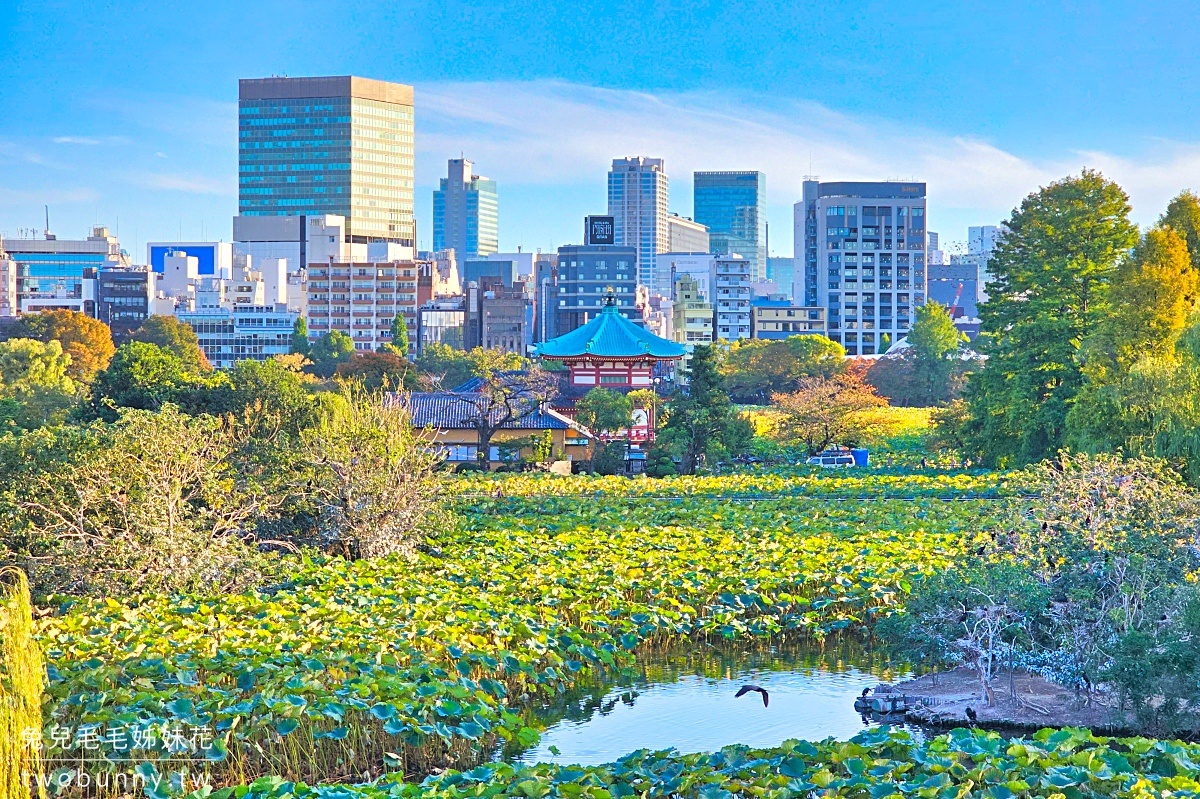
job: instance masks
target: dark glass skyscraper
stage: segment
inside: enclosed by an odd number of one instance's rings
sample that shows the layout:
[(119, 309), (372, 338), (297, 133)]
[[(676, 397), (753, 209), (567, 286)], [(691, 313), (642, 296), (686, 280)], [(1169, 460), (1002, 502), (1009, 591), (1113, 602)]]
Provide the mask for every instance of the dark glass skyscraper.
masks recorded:
[(277, 216), (337, 214), (347, 218), (347, 239), (354, 242), (388, 241), (414, 247), (415, 227), (413, 212), (414, 158), (413, 90), (411, 86), (349, 76), (331, 77), (252, 79), (239, 81), (239, 214), (246, 216)]
[(766, 280), (766, 220), (765, 173), (752, 171), (694, 172), (694, 220), (709, 228), (710, 246), (715, 254), (738, 254), (750, 263), (751, 281), (758, 282)]

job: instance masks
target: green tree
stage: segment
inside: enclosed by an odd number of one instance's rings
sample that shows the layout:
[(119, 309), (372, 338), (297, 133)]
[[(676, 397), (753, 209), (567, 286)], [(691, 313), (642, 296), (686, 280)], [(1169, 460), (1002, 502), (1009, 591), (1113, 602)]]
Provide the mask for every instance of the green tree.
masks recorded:
[(170, 349), (141, 341), (130, 341), (118, 349), (107, 369), (98, 375), (92, 386), (88, 409), (89, 415), (110, 420), (117, 419), (119, 407), (157, 411), (169, 402), (190, 414), (202, 413), (209, 409), (213, 391), (225, 387), (229, 380), (223, 373), (199, 374)]
[(614, 390), (598, 387), (590, 390), (577, 403), (576, 419), (587, 428), (599, 434), (612, 433), (628, 428), (631, 422), (632, 404), (628, 396)]
[(278, 428), (294, 434), (313, 422), (317, 404), (313, 394), (305, 387), (304, 379), (313, 380), (290, 368), (281, 360), (273, 358), (262, 362), (250, 360), (237, 361), (227, 372), (228, 382), (214, 390), (209, 410), (219, 413), (230, 413), (239, 418), (245, 418), (257, 434)]
[(131, 341), (153, 344), (168, 350), (181, 360), (186, 370), (196, 374), (209, 371), (213, 368), (199, 345), (197, 335), (189, 325), (172, 316), (152, 315), (131, 335)]
[(1175, 231), (1185, 241), (1194, 269), (1200, 272), (1200, 197), (1190, 191), (1184, 191), (1172, 200), (1158, 223), (1160, 227), (1168, 227)]
[(1105, 452), (1120, 448), (1134, 455), (1163, 455), (1161, 436), (1179, 430), (1180, 412), (1189, 404), (1176, 391), (1185, 363), (1176, 346), (1196, 307), (1200, 278), (1193, 265), (1183, 239), (1170, 226), (1149, 230), (1129, 257), (1122, 260), (1115, 272), (1110, 288), (1111, 314), (1084, 342), (1080, 352), (1085, 381), (1067, 417), (1069, 445), (1088, 452)]
[(401, 358), (407, 358), (409, 353), (410, 346), (406, 319), (403, 314), (398, 313), (393, 319), (391, 325), (391, 340), (387, 347)]
[(305, 318), (300, 314), (294, 323), (290, 344), (290, 352), (295, 354), (308, 355), (310, 348), (307, 325)]
[(698, 345), (693, 352), (688, 386), (675, 391), (669, 403), (666, 421), (661, 434), (663, 445), (678, 452), (681, 459), (680, 470), (683, 474), (694, 474), (701, 460), (725, 429), (733, 412), (732, 404), (720, 367), (719, 353), (714, 346)]
[(326, 378), (332, 377), (340, 364), (348, 362), (355, 351), (353, 340), (344, 332), (337, 330), (333, 330), (324, 334), (310, 345), (309, 357), (312, 362), (311, 372), (319, 377)]
[(23, 316), (17, 331), (23, 331), (23, 336), (44, 342), (59, 341), (63, 351), (70, 356), (71, 363), (66, 374), (74, 380), (89, 384), (97, 373), (105, 369), (116, 351), (110, 329), (104, 323), (81, 312), (66, 310), (56, 310)]
[(30, 429), (61, 419), (76, 400), (78, 387), (69, 375), (71, 360), (57, 340), (46, 343), (32, 339), (10, 339), (0, 343), (0, 412), (0, 419), (24, 429)]
[(798, 335), (781, 340), (747, 339), (733, 342), (723, 360), (721, 370), (731, 395), (737, 401), (765, 404), (772, 393), (793, 390), (804, 377), (831, 377), (845, 369), (845, 351), (842, 345), (823, 336), (809, 335)]
[(480, 377), (499, 371), (515, 371), (528, 367), (528, 361), (518, 354), (494, 349), (476, 348), (467, 353), (443, 343), (433, 343), (426, 345), (415, 361), (417, 369), (432, 390), (453, 390), (473, 377)]
[(1063, 179), (1027, 197), (1006, 223), (1007, 230), (989, 264), (995, 280), (989, 286), (989, 300), (979, 308), (983, 331), (975, 345), (989, 356), (985, 366), (971, 376), (966, 393), (971, 419), (966, 431), (969, 448), (991, 463), (1013, 465), (1039, 461), (1058, 450), (1065, 438), (1067, 412), (1084, 382), (1077, 353), (1082, 342), (1108, 315), (1107, 286), (1119, 260), (1136, 242), (1136, 228), (1129, 222), (1129, 200), (1119, 186), (1086, 169), (1080, 176)]
[(924, 405), (931, 405), (948, 400), (953, 392), (951, 378), (959, 361), (958, 354), (966, 338), (955, 326), (946, 308), (933, 300), (916, 308), (914, 322), (907, 336), (914, 354), (913, 377)]

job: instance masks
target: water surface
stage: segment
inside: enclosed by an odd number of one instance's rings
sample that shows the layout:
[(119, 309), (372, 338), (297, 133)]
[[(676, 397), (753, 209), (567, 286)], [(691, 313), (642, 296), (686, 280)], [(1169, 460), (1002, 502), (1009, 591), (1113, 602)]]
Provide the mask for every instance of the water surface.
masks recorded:
[[(706, 646), (643, 658), (631, 669), (575, 691), (534, 715), (549, 726), (536, 748), (508, 755), (514, 761), (593, 765), (611, 762), (636, 749), (676, 749), (682, 752), (714, 751), (732, 743), (771, 748), (790, 738), (817, 740), (828, 738), (847, 739), (882, 720), (863, 718), (852, 706), (863, 689), (906, 678), (908, 672), (872, 657), (859, 647), (843, 642), (823, 647), (800, 645), (751, 650)], [(760, 694), (751, 693), (735, 699), (737, 690), (744, 684), (755, 684), (769, 691), (769, 705), (764, 707)]]

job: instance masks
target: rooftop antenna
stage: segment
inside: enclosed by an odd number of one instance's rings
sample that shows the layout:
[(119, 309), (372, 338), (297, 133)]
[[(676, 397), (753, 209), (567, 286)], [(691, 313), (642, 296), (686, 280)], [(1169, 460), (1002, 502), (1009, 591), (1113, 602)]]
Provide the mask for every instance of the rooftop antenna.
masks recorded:
[(45, 205), (45, 223), (44, 236), (46, 240), (54, 240), (55, 238), (54, 234), (52, 234), (50, 230), (48, 205)]

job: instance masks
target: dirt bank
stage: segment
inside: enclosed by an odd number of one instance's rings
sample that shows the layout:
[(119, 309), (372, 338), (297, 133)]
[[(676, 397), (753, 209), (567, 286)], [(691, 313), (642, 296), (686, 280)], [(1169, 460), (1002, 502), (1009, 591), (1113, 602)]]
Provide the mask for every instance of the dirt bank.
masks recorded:
[[(939, 726), (961, 726), (969, 723), (966, 712), (968, 707), (975, 711), (979, 727), (1034, 729), (1045, 727), (1077, 726), (1088, 727), (1094, 731), (1121, 732), (1131, 729), (1126, 719), (1107, 702), (1109, 697), (1093, 694), (1088, 702), (1085, 697), (1036, 675), (1016, 674), (1012, 681), (1016, 697), (1010, 692), (1010, 681), (1006, 674), (993, 682), (995, 704), (989, 707), (981, 698), (980, 684), (976, 673), (967, 668), (934, 675), (928, 675), (877, 689), (878, 694), (889, 690), (909, 696), (910, 709), (906, 717), (910, 722)], [(912, 697), (918, 697), (914, 707)]]

